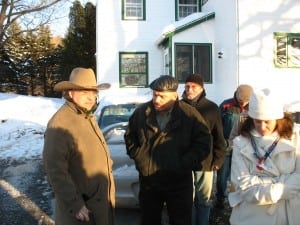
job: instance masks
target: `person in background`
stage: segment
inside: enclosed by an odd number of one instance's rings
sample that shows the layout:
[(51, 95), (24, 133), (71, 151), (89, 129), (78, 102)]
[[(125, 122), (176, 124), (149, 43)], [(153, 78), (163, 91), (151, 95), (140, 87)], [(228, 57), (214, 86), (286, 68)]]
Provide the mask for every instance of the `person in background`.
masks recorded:
[(97, 85), (94, 73), (92, 69), (76, 68), (71, 71), (69, 81), (60, 82), (54, 86), (54, 91), (62, 91), (63, 95), (66, 100), (64, 105), (57, 111), (49, 121), (45, 133), (43, 155), (44, 168), (50, 185), (53, 189), (56, 201), (55, 214), (55, 225), (79, 225), (83, 224), (94, 225), (113, 225), (114, 210), (115, 202), (115, 189), (112, 171), (112, 162), (107, 145), (94, 117), (93, 112), (97, 106), (97, 98), (98, 90), (110, 88), (110, 84), (103, 84)]
[(211, 208), (210, 200), (213, 188), (213, 182), (214, 172), (220, 169), (223, 163), (226, 153), (226, 146), (223, 134), (223, 129), (220, 111), (218, 105), (206, 98), (206, 93), (204, 87), (204, 80), (200, 74), (195, 74), (188, 76), (185, 82), (185, 90), (182, 96), (182, 101), (183, 101), (196, 108), (199, 113), (203, 116), (206, 121), (212, 136), (212, 148), (207, 158), (202, 163), (202, 171), (194, 171), (194, 207), (192, 220), (194, 225), (209, 225), (210, 206)]
[(192, 170), (201, 165), (201, 161), (205, 159), (210, 152), (211, 144), (211, 135), (202, 116), (197, 112), (195, 108), (179, 100), (177, 92), (178, 82), (175, 78), (165, 75), (154, 80), (150, 85), (153, 95), (152, 100), (141, 105), (136, 109), (130, 118), (128, 128), (124, 136), (128, 155), (134, 160), (137, 169), (139, 173), (140, 183), (139, 201), (141, 210), (141, 225), (161, 225), (162, 211), (165, 204), (166, 206), (170, 225), (191, 225), (193, 197), (193, 183)]
[(215, 200), (214, 205), (216, 208), (223, 209), (225, 206), (225, 201), (228, 195), (227, 185), (230, 177), (231, 160), (232, 150), (231, 146), (229, 143), (230, 134), (232, 129), (235, 122), (239, 118), (240, 113), (248, 111), (248, 105), (250, 97), (253, 92), (253, 88), (249, 85), (245, 84), (242, 84), (237, 87), (233, 97), (225, 100), (219, 106), (221, 113), (223, 128), (223, 134), (227, 144), (226, 151), (226, 156), (222, 167), (217, 171), (216, 192)]
[(300, 218), (298, 211), (300, 204), (300, 144), (299, 133), (291, 116), (283, 111), (283, 107), (278, 98), (268, 89), (256, 90), (250, 98), (249, 106), (248, 117), (241, 126), (241, 134), (233, 140), (233, 149), (231, 173), (232, 190), (229, 194), (229, 204), (233, 207), (230, 222), (231, 225), (262, 225), (266, 224), (271, 225), (295, 225), (299, 224)]
[(240, 135), (240, 130), (243, 123), (248, 117), (248, 112), (246, 111), (243, 112), (242, 111), (234, 122), (228, 141), (228, 145), (229, 149), (232, 149), (233, 141), (233, 140), (236, 136)]

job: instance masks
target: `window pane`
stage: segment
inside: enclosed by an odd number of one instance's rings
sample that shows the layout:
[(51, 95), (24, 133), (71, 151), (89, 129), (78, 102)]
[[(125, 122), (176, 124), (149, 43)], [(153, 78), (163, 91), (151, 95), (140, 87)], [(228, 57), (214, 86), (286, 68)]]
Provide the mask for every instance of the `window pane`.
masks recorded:
[(164, 75), (169, 75), (169, 56), (170, 55), (166, 54), (164, 56)]
[(289, 57), (288, 65), (292, 67), (300, 67), (300, 37), (291, 37), (289, 41), (288, 49)]
[(275, 60), (277, 65), (282, 66), (286, 66), (287, 64), (287, 37), (276, 37), (276, 58)]
[(198, 73), (202, 74), (203, 77), (205, 82), (209, 82), (211, 80), (210, 75), (210, 47), (208, 46), (195, 46), (194, 51), (194, 73)]
[(146, 72), (145, 57), (145, 55), (139, 54), (125, 54), (123, 55), (122, 56), (122, 73), (131, 73), (142, 72)]
[(193, 55), (192, 48), (193, 50), (192, 45), (176, 45), (176, 57), (175, 61), (176, 71), (176, 78), (177, 78), (179, 82), (185, 82), (186, 78), (192, 73), (193, 65), (193, 60), (192, 53)]
[(143, 19), (143, 0), (125, 0), (125, 18), (128, 19)]
[(121, 53), (120, 62), (121, 67), (120, 69), (121, 75), (120, 73), (121, 79), (121, 86), (146, 86), (147, 84), (147, 54), (145, 53)]
[(179, 0), (178, 9), (179, 18), (183, 18), (193, 13), (198, 12), (198, 0)]

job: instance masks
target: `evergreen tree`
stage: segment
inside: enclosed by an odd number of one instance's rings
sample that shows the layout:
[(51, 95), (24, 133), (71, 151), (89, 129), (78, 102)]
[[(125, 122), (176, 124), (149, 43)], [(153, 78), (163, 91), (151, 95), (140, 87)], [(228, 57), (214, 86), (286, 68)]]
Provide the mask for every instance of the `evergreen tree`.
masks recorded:
[(70, 23), (67, 34), (64, 40), (63, 39), (64, 47), (62, 53), (62, 59), (60, 67), (64, 79), (68, 79), (69, 75), (74, 67), (82, 67), (91, 68), (95, 70), (96, 66), (95, 54), (96, 52), (96, 10), (95, 6), (91, 3), (87, 3), (84, 9), (79, 1), (75, 1), (70, 9), (69, 18)]
[(5, 82), (7, 86), (8, 90), (6, 91), (11, 91), (19, 93), (23, 93), (26, 92), (26, 86), (22, 85), (22, 81), (20, 72), (22, 68), (20, 66), (22, 61), (24, 57), (24, 54), (23, 49), (25, 41), (25, 37), (23, 33), (21, 31), (21, 26), (16, 22), (14, 22), (10, 27), (7, 32), (11, 37), (7, 42), (5, 46), (4, 50), (2, 53), (2, 57), (1, 64), (3, 68), (8, 68), (13, 72), (8, 74), (9, 75), (8, 77), (4, 76)]
[[(15, 91), (21, 94), (44, 95), (44, 92), (47, 88), (47, 77), (48, 67), (54, 68), (53, 61), (54, 46), (50, 42), (51, 39), (50, 28), (41, 24), (37, 32), (30, 31), (25, 34), (19, 31), (19, 26), (17, 23), (8, 31), (14, 35), (14, 38), (11, 38), (6, 45), (5, 53), (7, 51), (8, 64), (13, 70), (15, 75), (11, 78), (15, 78), (9, 81), (15, 84)], [(19, 35), (15, 34), (19, 33)]]
[(91, 3), (87, 3), (85, 7), (86, 19), (86, 27), (84, 35), (85, 36), (84, 41), (85, 39), (86, 57), (86, 66), (92, 68), (96, 73), (96, 59), (95, 55), (96, 51), (96, 7)]

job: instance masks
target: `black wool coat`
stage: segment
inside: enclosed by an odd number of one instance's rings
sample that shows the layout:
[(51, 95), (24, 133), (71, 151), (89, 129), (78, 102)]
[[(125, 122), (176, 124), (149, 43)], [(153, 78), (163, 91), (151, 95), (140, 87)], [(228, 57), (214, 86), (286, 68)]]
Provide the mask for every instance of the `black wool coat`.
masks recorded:
[(223, 135), (223, 128), (221, 114), (220, 110), (218, 105), (206, 98), (206, 94), (204, 90), (196, 101), (188, 100), (185, 96), (185, 91), (183, 94), (183, 99), (181, 100), (191, 105), (196, 108), (199, 113), (203, 116), (211, 133), (212, 137), (212, 148), (207, 158), (202, 161), (202, 170), (207, 171), (212, 171), (213, 166), (217, 166), (220, 168), (222, 167), (226, 154), (226, 142)]
[(198, 167), (211, 151), (211, 137), (210, 132), (203, 117), (191, 106), (183, 102), (177, 100), (171, 113), (171, 118), (164, 130), (160, 130), (156, 120), (155, 110), (152, 101), (145, 103), (137, 108), (129, 120), (129, 126), (124, 136), (126, 144), (127, 153), (135, 162), (136, 167), (141, 177), (152, 177), (158, 174), (164, 174), (161, 176), (167, 179), (170, 177), (179, 177), (185, 174), (191, 174), (191, 172), (196, 166)]

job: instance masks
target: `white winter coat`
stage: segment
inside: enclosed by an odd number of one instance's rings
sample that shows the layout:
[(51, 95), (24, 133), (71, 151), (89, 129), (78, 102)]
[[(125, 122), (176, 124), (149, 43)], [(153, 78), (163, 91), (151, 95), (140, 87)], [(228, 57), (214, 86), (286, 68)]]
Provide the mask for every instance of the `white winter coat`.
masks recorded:
[[(233, 150), (231, 174), (231, 180), (234, 190), (229, 195), (229, 203), (233, 208), (230, 220), (231, 225), (300, 225), (300, 147), (299, 130), (295, 129), (291, 140), (284, 139), (280, 139), (277, 145), (269, 157), (265, 162), (266, 170), (261, 171), (256, 168), (258, 160), (254, 154), (250, 139), (240, 136), (236, 137), (233, 142)], [(261, 154), (264, 155), (265, 150), (271, 145), (278, 135), (277, 131), (269, 136), (262, 136), (257, 132), (253, 130), (252, 134), (255, 138), (258, 147)]]

